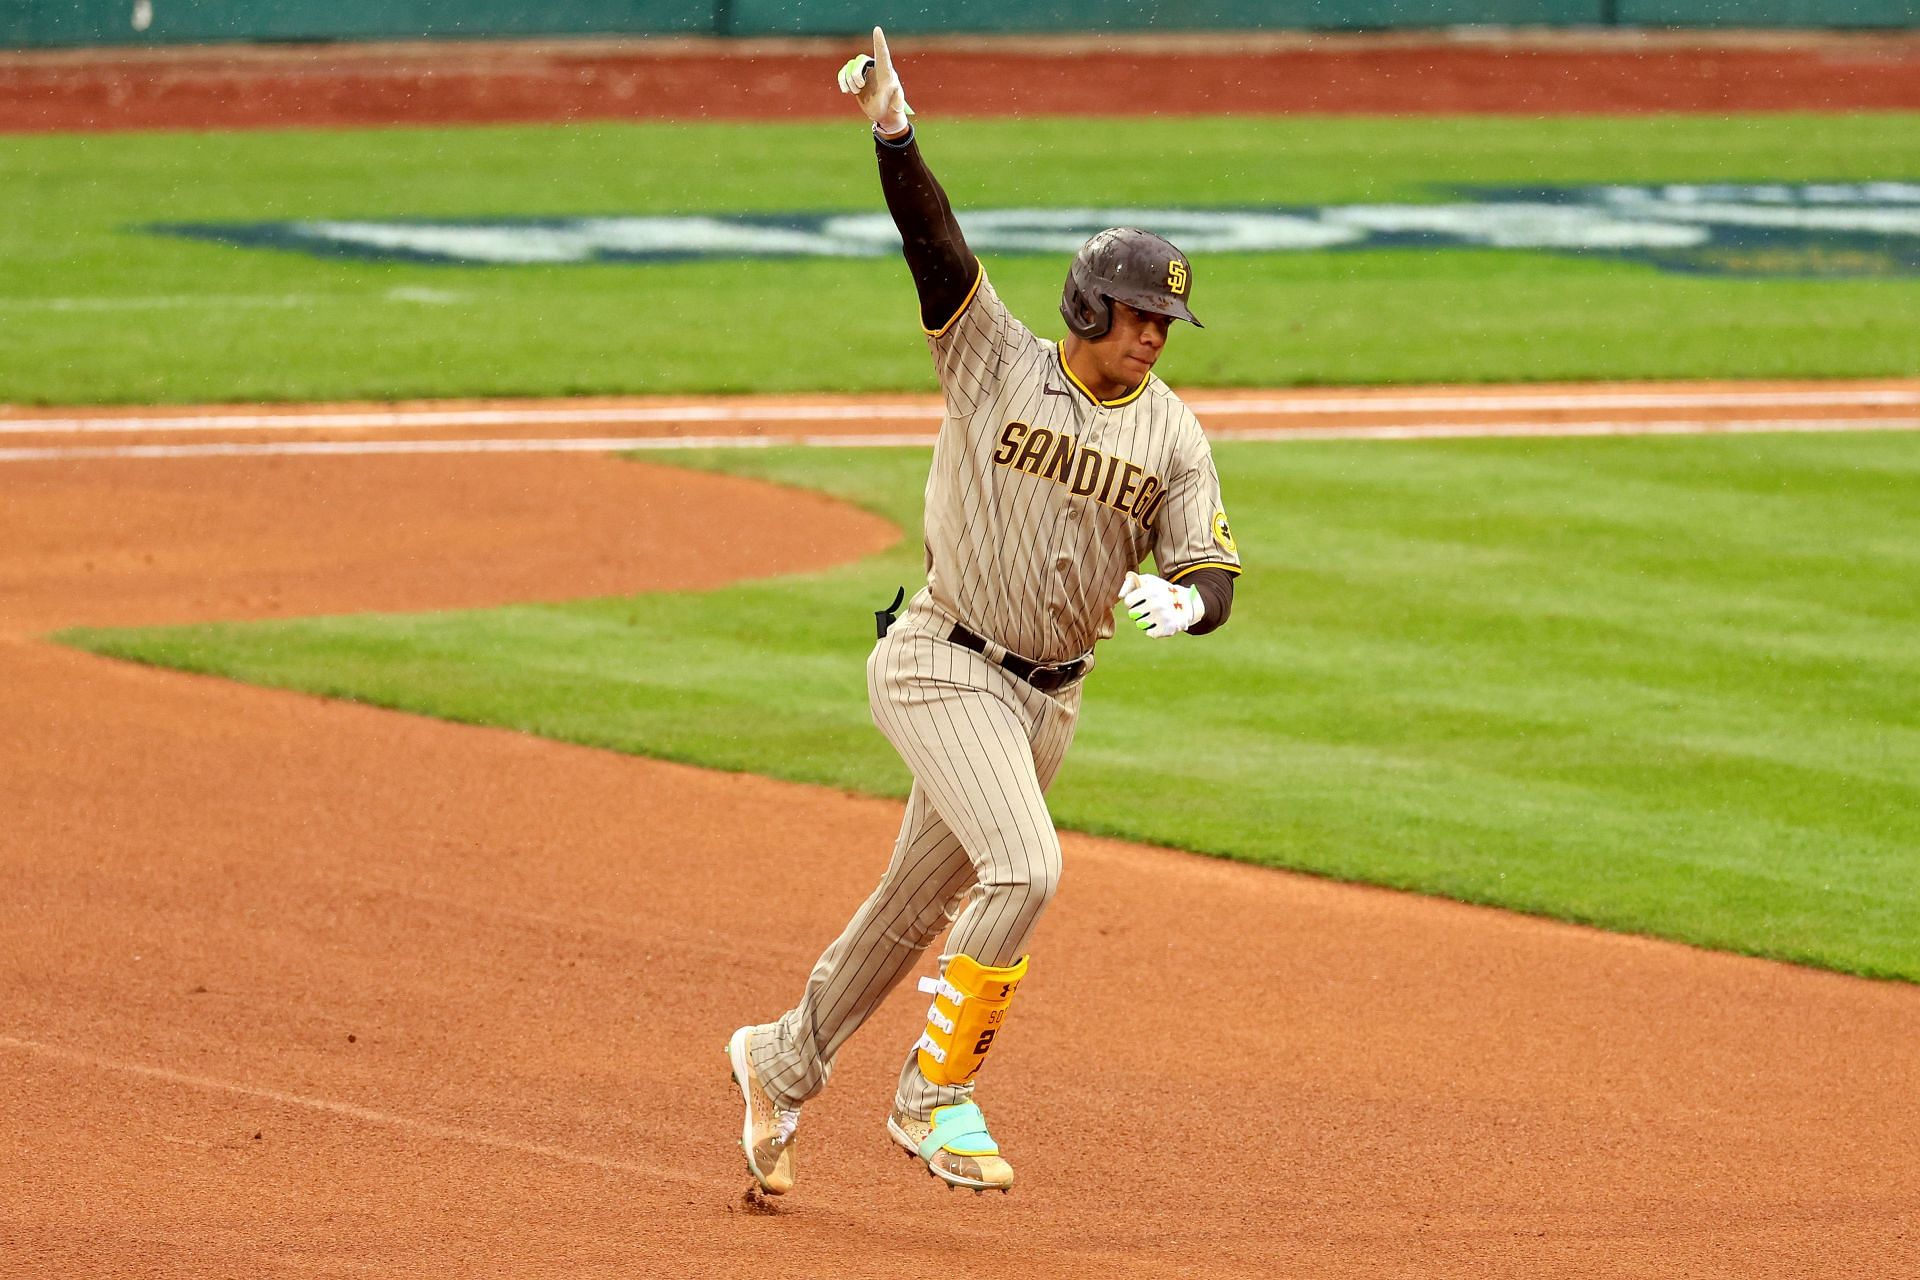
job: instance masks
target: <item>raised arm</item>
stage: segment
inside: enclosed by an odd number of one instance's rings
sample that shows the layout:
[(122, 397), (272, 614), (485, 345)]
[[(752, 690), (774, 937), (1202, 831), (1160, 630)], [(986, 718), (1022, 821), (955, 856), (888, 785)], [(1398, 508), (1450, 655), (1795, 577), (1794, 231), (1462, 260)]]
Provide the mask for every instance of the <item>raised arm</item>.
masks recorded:
[(882, 28), (875, 27), (873, 55), (859, 55), (842, 66), (838, 81), (843, 92), (853, 94), (874, 126), (879, 173), (884, 197), (902, 238), (904, 256), (918, 291), (923, 328), (934, 332), (944, 327), (960, 310), (974, 288), (981, 267), (966, 242), (945, 193), (920, 154), (909, 117), (913, 115), (894, 69)]

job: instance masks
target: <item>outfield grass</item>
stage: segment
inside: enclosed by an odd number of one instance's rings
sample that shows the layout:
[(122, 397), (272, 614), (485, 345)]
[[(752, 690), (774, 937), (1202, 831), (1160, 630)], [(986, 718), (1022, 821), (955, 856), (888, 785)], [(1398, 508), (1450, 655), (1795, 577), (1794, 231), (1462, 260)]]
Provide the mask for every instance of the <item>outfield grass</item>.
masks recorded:
[[(932, 386), (904, 268), (897, 260), (470, 268), (327, 260), (152, 236), (137, 229), (152, 222), (349, 217), (880, 210), (870, 150), (857, 123), (574, 126), (0, 137), (9, 216), (0, 221), (0, 402), (166, 402), (513, 394), (922, 389)], [(1173, 345), (1163, 367), (1176, 385), (1654, 377), (1920, 374), (1920, 280), (1742, 280), (1666, 274), (1636, 263), (1545, 254), (1400, 250), (1330, 254), (1214, 255), (1197, 264), (1196, 305), (1210, 327)], [(1888, 114), (1516, 119), (1233, 118), (1167, 121), (927, 121), (924, 146), (959, 207), (1087, 204), (1203, 206), (1434, 199), (1452, 185), (1722, 180), (1851, 180), (1920, 177), (1920, 115)], [(990, 260), (1003, 295), (1034, 325), (1050, 325), (1065, 264), (1049, 256)], [(1088, 135), (1126, 137), (1126, 163), (1085, 145)]]
[[(1920, 435), (1886, 434), (1723, 438), (1222, 444), (1216, 449), (1247, 570), (1226, 631), (1160, 644), (1126, 632), (1103, 648), (1078, 739), (1052, 798), (1061, 825), (1865, 974), (1920, 981), (1920, 459)], [(872, 611), (920, 570), (912, 539), (893, 552), (831, 572), (697, 593), (441, 614), (68, 633), (65, 640), (95, 651), (653, 755), (898, 796), (909, 778), (868, 720), (863, 674)], [(716, 451), (686, 463), (825, 489), (916, 528), (926, 451)]]

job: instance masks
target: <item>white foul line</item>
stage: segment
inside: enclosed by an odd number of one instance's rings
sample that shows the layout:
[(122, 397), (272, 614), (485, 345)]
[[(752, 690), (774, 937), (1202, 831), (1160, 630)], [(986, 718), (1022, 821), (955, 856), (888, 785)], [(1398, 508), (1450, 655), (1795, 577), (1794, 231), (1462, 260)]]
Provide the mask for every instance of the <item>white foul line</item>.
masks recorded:
[(1376, 424), (1331, 428), (1291, 427), (1225, 429), (1206, 433), (1213, 440), (1262, 441), (1468, 439), (1474, 438), (1748, 434), (1779, 433), (1840, 433), (1860, 431), (1902, 431), (1920, 429), (1920, 418), (1887, 418), (1748, 419), (1744, 420), (1650, 420)]
[(0, 434), (345, 429), (402, 429), (448, 426), (520, 426), (586, 424), (779, 421), (936, 420), (939, 412), (933, 405), (800, 405), (783, 407), (742, 405), (687, 405), (683, 406), (611, 406), (603, 408), (438, 409), (267, 413), (219, 415), (18, 419), (0, 419)]
[(165, 1068), (123, 1061), (70, 1048), (0, 1035), (0, 1046), (96, 1069), (113, 1071), (191, 1088), (228, 1093), (329, 1114), (376, 1125), (402, 1129), (440, 1139), (506, 1150), (556, 1161), (624, 1173), (695, 1183), (702, 1181), (670, 1170), (517, 1139), (494, 1133), (386, 1112), (338, 1101), (189, 1074)]
[(747, 449), (786, 446), (817, 447), (931, 446), (935, 438), (932, 431), (908, 435), (778, 436), (529, 438), (520, 439), (243, 442), (198, 444), (0, 448), (0, 462), (82, 459), (126, 459), (292, 456), (338, 456), (516, 453), (614, 453), (627, 451), (712, 448)]
[[(0, 418), (0, 434), (350, 429), (368, 430), (458, 426), (506, 426), (720, 422), (907, 421), (938, 418), (937, 403), (920, 404), (854, 404), (790, 405), (754, 404), (616, 405), (597, 408), (545, 406), (445, 409), (433, 408), (84, 417)], [(1833, 389), (1809, 391), (1713, 392), (1474, 393), (1443, 395), (1312, 397), (1307, 395), (1256, 399), (1191, 399), (1188, 405), (1203, 419), (1251, 415), (1311, 416), (1325, 414), (1550, 411), (1654, 409), (1920, 406), (1920, 389)]]
[[(906, 434), (544, 438), (516, 439), (308, 441), (0, 448), (0, 462), (289, 456), (335, 456), (566, 453), (606, 453), (692, 449), (758, 449), (778, 447), (860, 448), (929, 446), (936, 437), (930, 432)], [(1920, 429), (1920, 418), (1615, 421), (1469, 424), (1426, 423), (1382, 424), (1337, 428), (1254, 428), (1208, 432), (1214, 441), (1308, 442), (1322, 440), (1410, 440), (1525, 437), (1567, 437), (1904, 431)]]
[(1920, 390), (1882, 388), (1762, 392), (1697, 392), (1475, 393), (1439, 395), (1332, 397), (1302, 397), (1200, 401), (1192, 406), (1197, 414), (1247, 413), (1312, 415), (1317, 413), (1550, 411), (1595, 409), (1726, 408), (1846, 406), (1920, 406)]
[(589, 424), (784, 421), (863, 421), (937, 417), (938, 410), (930, 406), (831, 405), (821, 406), (688, 405), (684, 406), (611, 406), (599, 409), (549, 407), (512, 409), (406, 410), (265, 413), (220, 415), (20, 419), (0, 420), (0, 434), (176, 432), (237, 430), (402, 429), (448, 426), (516, 426)]

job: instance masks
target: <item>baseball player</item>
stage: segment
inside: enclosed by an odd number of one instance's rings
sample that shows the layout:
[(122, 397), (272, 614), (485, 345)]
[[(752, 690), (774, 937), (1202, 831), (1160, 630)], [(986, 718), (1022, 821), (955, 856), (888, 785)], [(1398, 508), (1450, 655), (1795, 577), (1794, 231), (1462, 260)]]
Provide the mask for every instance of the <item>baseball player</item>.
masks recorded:
[[(1193, 275), (1184, 255), (1162, 238), (1137, 229), (1111, 229), (1092, 238), (1073, 259), (1060, 306), (1069, 334), (1059, 343), (1040, 339), (1009, 314), (965, 240), (944, 193), (922, 158), (883, 32), (875, 27), (872, 53), (848, 61), (838, 80), (873, 123), (882, 192), (900, 233), (945, 402), (926, 492), (927, 583), (896, 619), (888, 610), (867, 668), (872, 715), (915, 778), (891, 860), (878, 885), (816, 962), (798, 1003), (775, 1021), (737, 1029), (726, 1050), (746, 1107), (741, 1142), (752, 1177), (771, 1195), (791, 1190), (800, 1107), (825, 1087), (837, 1051), (951, 922), (938, 976), (919, 980), (932, 999), (924, 1032), (906, 1056), (887, 1126), (891, 1139), (951, 1186), (1007, 1190), (1015, 1178), (972, 1095), (975, 1081), (1028, 969), (1027, 940), (1060, 881), (1062, 852), (1044, 798), (1069, 744), (1096, 642), (1113, 634), (1116, 596), (1139, 628), (1155, 639), (1209, 632), (1227, 620), (1240, 567), (1207, 440), (1190, 410), (1151, 372), (1175, 319), (1199, 324), (1188, 307)], [(1150, 554), (1157, 573), (1136, 572)]]

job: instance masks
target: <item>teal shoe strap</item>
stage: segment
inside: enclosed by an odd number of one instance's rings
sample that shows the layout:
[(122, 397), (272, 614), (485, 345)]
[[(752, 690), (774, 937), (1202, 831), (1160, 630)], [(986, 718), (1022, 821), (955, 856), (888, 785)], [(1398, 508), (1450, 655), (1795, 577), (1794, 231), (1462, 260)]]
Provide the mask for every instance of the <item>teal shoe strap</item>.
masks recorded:
[(967, 1156), (998, 1155), (999, 1148), (989, 1132), (982, 1112), (976, 1104), (970, 1102), (936, 1109), (933, 1115), (933, 1129), (918, 1149), (921, 1157), (929, 1160), (938, 1152), (944, 1149), (954, 1154)]

